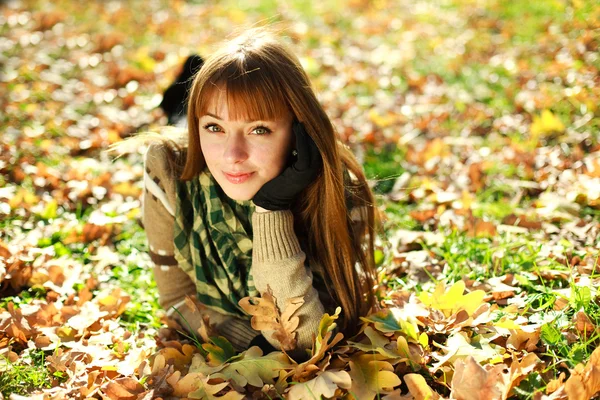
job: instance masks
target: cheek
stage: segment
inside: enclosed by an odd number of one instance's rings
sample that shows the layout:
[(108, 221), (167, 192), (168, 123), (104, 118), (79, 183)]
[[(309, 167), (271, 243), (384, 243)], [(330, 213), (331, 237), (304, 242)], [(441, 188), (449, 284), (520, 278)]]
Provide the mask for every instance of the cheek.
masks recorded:
[(218, 144), (200, 140), (200, 144), (201, 148), (204, 159), (207, 165), (212, 165), (218, 155), (220, 150)]
[(282, 145), (279, 144), (273, 145), (262, 146), (255, 148), (255, 159), (257, 164), (260, 165), (267, 176), (274, 177), (280, 174), (283, 170), (286, 164), (288, 154), (287, 149)]

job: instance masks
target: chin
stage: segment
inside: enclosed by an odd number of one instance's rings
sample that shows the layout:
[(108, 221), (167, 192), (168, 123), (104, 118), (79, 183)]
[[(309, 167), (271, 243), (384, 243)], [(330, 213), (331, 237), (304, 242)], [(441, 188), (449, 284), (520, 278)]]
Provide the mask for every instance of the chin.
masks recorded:
[(256, 193), (256, 191), (254, 191), (250, 193), (248, 191), (236, 190), (230, 190), (223, 188), (224, 191), (227, 196), (233, 200), (238, 201), (245, 201), (252, 200), (252, 199)]

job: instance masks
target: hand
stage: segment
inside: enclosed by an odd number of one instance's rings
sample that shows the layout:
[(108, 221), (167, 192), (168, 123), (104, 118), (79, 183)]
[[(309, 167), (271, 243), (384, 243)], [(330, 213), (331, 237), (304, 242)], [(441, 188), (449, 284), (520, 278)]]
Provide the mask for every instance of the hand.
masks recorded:
[(297, 154), (279, 176), (264, 184), (261, 189), (257, 192), (253, 199), (255, 205), (271, 211), (289, 209), (296, 196), (311, 183), (315, 180), (321, 170), (322, 160), (320, 153), (316, 145), (312, 139), (307, 133), (302, 123), (294, 120), (292, 127), (292, 131), (295, 136), (296, 142), (296, 150)]

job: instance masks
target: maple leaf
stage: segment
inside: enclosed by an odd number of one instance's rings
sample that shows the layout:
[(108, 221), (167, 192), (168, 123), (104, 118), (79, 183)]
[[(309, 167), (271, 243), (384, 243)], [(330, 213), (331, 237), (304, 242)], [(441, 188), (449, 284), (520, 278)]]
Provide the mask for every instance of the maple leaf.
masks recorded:
[(463, 296), (465, 285), (464, 281), (459, 280), (446, 291), (445, 285), (441, 282), (437, 285), (433, 294), (429, 294), (424, 292), (418, 297), (425, 305), (443, 312), (446, 317), (456, 313), (464, 309), (470, 317), (482, 303), (485, 296), (485, 292), (481, 290), (476, 290)]
[(296, 297), (288, 299), (282, 313), (278, 310), (276, 298), (273, 295), (272, 289), (267, 284), (267, 291), (262, 293), (260, 298), (247, 296), (241, 299), (238, 303), (248, 314), (252, 315), (251, 324), (254, 329), (259, 330), (274, 330), (272, 337), (280, 342), (282, 349), (286, 351), (295, 349), (297, 342), (296, 338), (297, 334), (295, 331), (299, 323), (299, 316), (292, 316), (300, 307), (304, 302), (304, 297)]
[(287, 394), (287, 398), (291, 400), (299, 400), (313, 398), (320, 399), (322, 395), (328, 398), (335, 396), (337, 388), (350, 389), (351, 385), (351, 378), (347, 371), (334, 370), (330, 370), (321, 373), (316, 377), (306, 382), (298, 383), (293, 386)]

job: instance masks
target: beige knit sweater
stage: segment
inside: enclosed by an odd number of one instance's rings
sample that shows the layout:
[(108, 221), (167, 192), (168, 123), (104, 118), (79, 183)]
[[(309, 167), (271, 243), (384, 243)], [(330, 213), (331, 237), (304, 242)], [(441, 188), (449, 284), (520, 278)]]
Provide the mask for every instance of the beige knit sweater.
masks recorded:
[[(229, 340), (237, 351), (245, 350), (255, 336), (261, 334), (277, 349), (281, 348), (280, 343), (272, 337), (273, 330), (254, 331), (249, 321), (225, 315), (207, 308), (203, 314), (190, 310), (185, 304), (185, 298), (188, 294), (195, 298), (196, 288), (193, 273), (189, 275), (178, 267), (174, 254), (173, 231), (175, 203), (175, 183), (177, 178), (170, 169), (169, 157), (173, 157), (172, 151), (166, 144), (152, 143), (147, 151), (144, 162), (144, 193), (142, 199), (142, 223), (147, 234), (150, 256), (155, 265), (153, 269), (159, 293), (159, 303), (166, 310), (167, 314), (195, 333), (201, 325), (203, 315), (208, 315), (210, 322), (218, 332)], [(305, 254), (301, 249), (293, 227), (293, 215), (291, 211), (270, 211), (262, 213), (256, 212), (252, 215), (253, 239), (252, 273), (255, 286), (262, 294), (270, 285), (281, 312), (288, 298), (302, 296), (305, 303), (295, 312), (300, 321), (297, 330), (297, 349), (289, 354), (301, 357), (305, 355), (305, 349), (310, 349), (321, 318), (325, 311), (322, 300), (327, 302), (331, 300), (325, 291), (318, 292), (313, 286), (313, 276), (310, 268), (305, 267)], [(183, 321), (175, 309), (181, 313), (187, 322)], [(311, 265), (312, 270), (319, 271), (318, 266)]]

